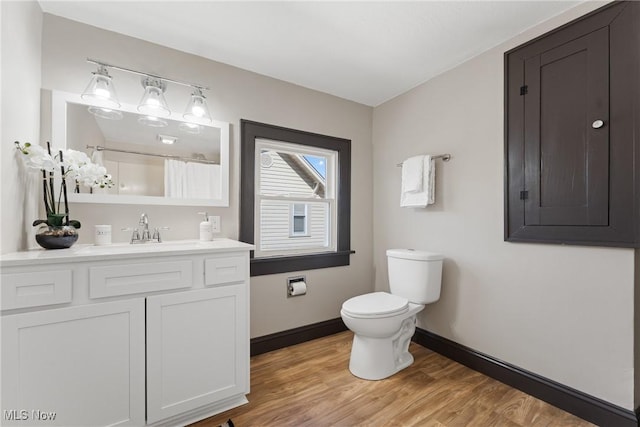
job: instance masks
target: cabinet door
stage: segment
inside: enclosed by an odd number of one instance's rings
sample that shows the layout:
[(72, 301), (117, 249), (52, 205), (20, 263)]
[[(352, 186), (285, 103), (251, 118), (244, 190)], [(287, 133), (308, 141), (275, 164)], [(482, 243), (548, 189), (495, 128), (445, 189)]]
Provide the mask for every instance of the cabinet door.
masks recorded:
[(619, 1), (611, 4), (506, 53), (505, 62), (505, 241), (568, 243), (572, 244), (639, 247), (640, 243), (640, 147), (640, 78), (640, 3)]
[(248, 392), (248, 345), (246, 288), (244, 284), (239, 284), (194, 291), (147, 297), (147, 422), (151, 423), (209, 404)]
[(144, 298), (138, 299), (2, 316), (2, 397), (3, 425), (24, 425), (43, 424), (56, 426), (116, 426), (145, 425)]
[[(525, 188), (528, 193), (525, 199), (525, 225), (608, 225), (609, 148), (609, 34), (606, 27), (582, 37), (526, 59), (524, 80), (527, 90), (525, 101)], [(597, 120), (602, 120), (602, 126), (591, 126)]]

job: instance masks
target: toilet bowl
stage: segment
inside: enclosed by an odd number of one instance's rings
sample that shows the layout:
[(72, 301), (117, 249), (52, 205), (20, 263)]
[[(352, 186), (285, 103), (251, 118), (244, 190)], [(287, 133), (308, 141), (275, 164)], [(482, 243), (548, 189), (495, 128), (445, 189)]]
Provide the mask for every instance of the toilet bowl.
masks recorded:
[(341, 311), (341, 316), (346, 326), (354, 333), (349, 366), (351, 373), (360, 378), (368, 380), (378, 380), (386, 378), (411, 365), (414, 360), (408, 350), (411, 339), (415, 331), (416, 314), (425, 308), (425, 304), (439, 300), (443, 255), (405, 249), (387, 250), (391, 293), (383, 292), (376, 292), (353, 297), (343, 303)]
[[(360, 378), (370, 380), (378, 380), (388, 377), (405, 368), (413, 363), (413, 357), (408, 350), (411, 339), (415, 331), (416, 314), (423, 309), (424, 305), (409, 303), (406, 299), (383, 292), (377, 292), (352, 298), (344, 303), (341, 312), (341, 316), (346, 326), (354, 333), (349, 368), (354, 375)], [(368, 308), (367, 303), (373, 300), (377, 301)], [(397, 305), (402, 304), (404, 302), (402, 309), (394, 309)], [(389, 304), (385, 309), (385, 301)]]

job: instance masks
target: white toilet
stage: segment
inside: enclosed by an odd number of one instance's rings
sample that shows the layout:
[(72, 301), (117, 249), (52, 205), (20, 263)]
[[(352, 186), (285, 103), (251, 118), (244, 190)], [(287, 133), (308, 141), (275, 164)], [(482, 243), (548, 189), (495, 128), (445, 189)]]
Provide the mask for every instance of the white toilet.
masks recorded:
[(443, 255), (410, 249), (391, 249), (387, 251), (389, 284), (391, 293), (377, 292), (353, 297), (342, 304), (341, 316), (345, 324), (354, 334), (349, 369), (357, 377), (369, 380), (377, 380), (386, 378), (411, 365), (414, 359), (408, 350), (411, 338), (415, 330), (416, 314), (422, 310), (425, 304), (437, 301), (440, 296)]

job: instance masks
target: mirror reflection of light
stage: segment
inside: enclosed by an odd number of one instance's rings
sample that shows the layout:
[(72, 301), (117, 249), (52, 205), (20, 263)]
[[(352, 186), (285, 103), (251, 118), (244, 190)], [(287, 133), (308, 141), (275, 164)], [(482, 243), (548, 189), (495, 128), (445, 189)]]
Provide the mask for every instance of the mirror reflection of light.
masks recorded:
[(110, 120), (121, 120), (123, 117), (122, 112), (108, 108), (93, 106), (88, 107), (88, 111), (97, 117)]
[(147, 116), (143, 116), (138, 119), (138, 122), (144, 125), (145, 125), (153, 127), (164, 127), (169, 126), (167, 122), (157, 117), (148, 115)]
[(157, 136), (158, 140), (164, 144), (171, 145), (177, 142), (178, 138), (170, 135), (166, 135), (158, 134)]
[(181, 122), (179, 125), (179, 129), (184, 132), (186, 133), (193, 134), (199, 134), (201, 131), (201, 126), (197, 124), (188, 122)]

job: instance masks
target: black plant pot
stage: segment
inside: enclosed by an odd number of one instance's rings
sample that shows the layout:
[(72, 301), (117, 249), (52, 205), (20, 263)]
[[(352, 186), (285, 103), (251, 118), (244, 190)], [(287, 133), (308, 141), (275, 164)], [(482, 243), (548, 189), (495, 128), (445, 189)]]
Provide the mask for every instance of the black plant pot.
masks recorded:
[(78, 239), (78, 234), (76, 229), (72, 226), (42, 226), (38, 231), (35, 237), (38, 244), (45, 249), (65, 249), (71, 247)]

